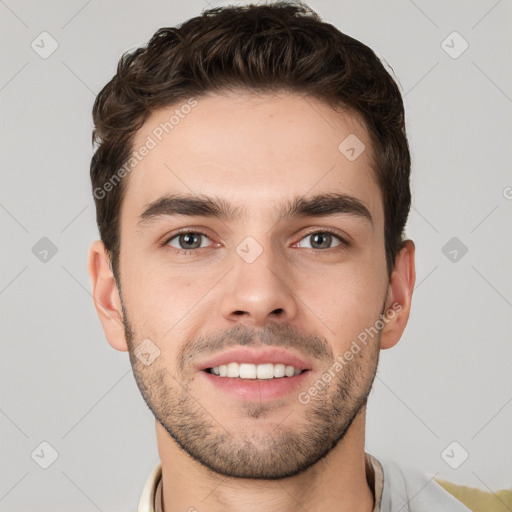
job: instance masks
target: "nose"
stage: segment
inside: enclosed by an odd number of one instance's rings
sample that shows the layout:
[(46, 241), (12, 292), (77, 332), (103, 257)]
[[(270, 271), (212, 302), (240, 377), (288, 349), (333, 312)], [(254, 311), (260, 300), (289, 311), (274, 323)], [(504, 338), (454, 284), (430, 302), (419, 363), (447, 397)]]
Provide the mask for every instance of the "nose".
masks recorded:
[(297, 298), (293, 291), (294, 285), (291, 273), (285, 261), (274, 256), (270, 248), (266, 247), (260, 255), (252, 262), (247, 261), (237, 253), (233, 253), (233, 267), (226, 277), (226, 284), (221, 301), (221, 307), (222, 315), (230, 322), (241, 323), (255, 327), (263, 327), (266, 323), (279, 321), (285, 323), (291, 322), (296, 315), (298, 309)]

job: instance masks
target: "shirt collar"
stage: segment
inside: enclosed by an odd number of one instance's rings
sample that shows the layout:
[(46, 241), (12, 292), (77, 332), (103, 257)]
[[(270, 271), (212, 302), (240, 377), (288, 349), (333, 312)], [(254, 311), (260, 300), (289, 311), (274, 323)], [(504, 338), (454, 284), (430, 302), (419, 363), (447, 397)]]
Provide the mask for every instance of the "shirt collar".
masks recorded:
[[(162, 474), (161, 461), (155, 467), (149, 476), (146, 483), (141, 496), (138, 507), (138, 512), (162, 512)], [(383, 472), (382, 467), (376, 458), (365, 452), (365, 460), (366, 476), (374, 497), (374, 507), (372, 512), (379, 512), (382, 497), (383, 483)]]

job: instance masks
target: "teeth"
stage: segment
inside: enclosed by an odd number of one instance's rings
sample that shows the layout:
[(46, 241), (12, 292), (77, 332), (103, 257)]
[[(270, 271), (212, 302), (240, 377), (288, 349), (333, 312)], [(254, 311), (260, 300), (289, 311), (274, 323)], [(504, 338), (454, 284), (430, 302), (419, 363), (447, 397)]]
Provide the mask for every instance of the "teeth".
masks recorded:
[(239, 368), (239, 364), (235, 362), (234, 362), (227, 364), (227, 377), (235, 378), (240, 376)]
[(293, 366), (286, 366), (285, 371), (285, 375), (288, 377), (292, 377), (294, 374), (294, 370), (295, 370)]
[(212, 368), (211, 372), (216, 375), (223, 377), (249, 379), (267, 379), (289, 377), (300, 374), (302, 370), (296, 369), (290, 365), (266, 363), (257, 365), (248, 363), (241, 363), (231, 362), (231, 363), (218, 366)]
[(258, 379), (272, 379), (274, 376), (274, 365), (271, 363), (267, 364), (260, 364), (256, 366), (257, 365), (248, 365), (256, 368), (256, 374)]
[(286, 366), (283, 364), (275, 364), (274, 367), (274, 377), (278, 378), (283, 377), (285, 376)]
[[(238, 375), (233, 375), (235, 376), (239, 376), (242, 378), (248, 379), (252, 379), (256, 378), (259, 368), (252, 364), (243, 363), (239, 365), (236, 363), (229, 363), (239, 366), (239, 370)], [(260, 377), (258, 375), (258, 378), (262, 378)]]

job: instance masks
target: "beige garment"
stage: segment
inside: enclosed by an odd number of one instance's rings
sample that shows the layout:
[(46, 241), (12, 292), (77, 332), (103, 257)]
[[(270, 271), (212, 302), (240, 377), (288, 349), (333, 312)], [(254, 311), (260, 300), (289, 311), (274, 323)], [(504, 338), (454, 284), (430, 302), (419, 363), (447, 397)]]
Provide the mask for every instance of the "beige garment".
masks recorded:
[[(162, 505), (162, 477), (161, 463), (159, 462), (150, 475), (144, 489), (139, 503), (138, 512), (163, 512)], [(365, 456), (367, 480), (374, 495), (375, 504), (373, 512), (379, 512), (382, 495), (383, 485), (383, 472), (380, 463), (371, 454), (366, 453)]]

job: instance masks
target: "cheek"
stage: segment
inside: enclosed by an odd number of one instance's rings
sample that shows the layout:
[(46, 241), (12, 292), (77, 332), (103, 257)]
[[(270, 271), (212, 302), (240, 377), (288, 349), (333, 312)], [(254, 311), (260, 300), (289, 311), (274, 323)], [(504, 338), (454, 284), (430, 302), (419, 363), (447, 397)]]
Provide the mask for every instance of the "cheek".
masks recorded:
[(382, 270), (376, 271), (377, 265), (369, 266), (357, 266), (335, 273), (331, 273), (322, 280), (324, 286), (318, 287), (309, 287), (309, 291), (304, 300), (310, 308), (326, 327), (325, 336), (329, 339), (333, 339), (336, 351), (343, 351), (358, 335), (374, 325), (379, 318), (384, 303), (387, 286), (387, 281)]
[(140, 329), (144, 328), (156, 339), (160, 339), (164, 344), (173, 338), (182, 339), (191, 327), (191, 322), (197, 322), (197, 313), (203, 307), (201, 299), (205, 297), (218, 279), (217, 274), (210, 272), (194, 272), (189, 268), (170, 268), (164, 265), (160, 265), (152, 268), (146, 267), (127, 269), (127, 275), (130, 275), (130, 283), (126, 285), (127, 295), (125, 302), (131, 318), (133, 317), (133, 324)]

